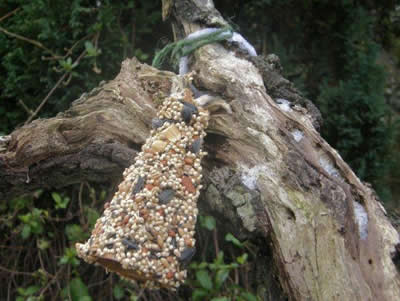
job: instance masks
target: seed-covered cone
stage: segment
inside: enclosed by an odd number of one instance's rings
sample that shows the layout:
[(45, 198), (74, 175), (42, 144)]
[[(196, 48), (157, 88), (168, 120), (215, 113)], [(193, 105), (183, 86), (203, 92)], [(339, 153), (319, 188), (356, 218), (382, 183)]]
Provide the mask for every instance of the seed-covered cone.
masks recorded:
[(195, 253), (195, 225), (198, 211), (197, 202), (201, 187), (201, 160), (205, 153), (201, 149), (209, 117), (208, 111), (196, 106), (187, 90), (185, 96), (176, 94), (165, 99), (152, 123), (153, 131), (137, 156), (135, 163), (123, 172), (124, 178), (111, 202), (104, 205), (104, 213), (97, 221), (91, 236), (85, 244), (77, 244), (76, 248), (79, 256), (89, 263), (99, 264), (123, 277), (140, 282), (148, 288), (177, 288), (186, 278), (186, 271), (185, 267)]

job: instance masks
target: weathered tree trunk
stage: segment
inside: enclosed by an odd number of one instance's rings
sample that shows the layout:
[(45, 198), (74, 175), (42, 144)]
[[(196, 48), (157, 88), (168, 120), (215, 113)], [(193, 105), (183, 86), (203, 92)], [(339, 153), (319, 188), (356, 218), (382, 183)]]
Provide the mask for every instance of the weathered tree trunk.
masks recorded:
[[(319, 116), (312, 104), (304, 100), (302, 107), (301, 97), (271, 68), (263, 69), (258, 61), (219, 44), (212, 44), (201, 48), (195, 52), (191, 70), (195, 71), (194, 82), (197, 87), (220, 96), (231, 106), (232, 114), (221, 112), (212, 114), (205, 146), (210, 155), (204, 161), (205, 185), (199, 208), (217, 215), (243, 237), (261, 237), (260, 249), (264, 248), (273, 254), (273, 266), (257, 265), (259, 292), (265, 300), (284, 300), (285, 296), (292, 300), (400, 300), (400, 277), (392, 258), (397, 255), (399, 235), (389, 222), (372, 189), (361, 182), (333, 148), (324, 141), (314, 127), (318, 122)], [(36, 121), (13, 132), (8, 142), (4, 142), (0, 148), (0, 197), (4, 199), (42, 187), (56, 188), (86, 180), (101, 182), (110, 182), (120, 175), (125, 167), (133, 162), (135, 154), (149, 133), (151, 120), (155, 112), (154, 103), (169, 94), (172, 87), (182, 82), (182, 78), (173, 73), (160, 71), (132, 59), (123, 62), (121, 72), (116, 78), (75, 101), (69, 110), (50, 119)], [(163, 2), (163, 15), (173, 17), (174, 33), (180, 38), (206, 26), (216, 26), (226, 24), (210, 0), (176, 0)], [(274, 295), (268, 292), (275, 283), (267, 277), (269, 268), (279, 279), (280, 287), (274, 286)], [(271, 97), (288, 97), (280, 104)]]

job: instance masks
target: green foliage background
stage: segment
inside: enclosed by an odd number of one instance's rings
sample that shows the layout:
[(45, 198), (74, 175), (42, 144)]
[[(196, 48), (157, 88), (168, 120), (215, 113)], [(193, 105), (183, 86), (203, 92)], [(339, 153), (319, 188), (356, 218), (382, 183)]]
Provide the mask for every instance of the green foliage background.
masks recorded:
[[(384, 200), (390, 200), (399, 196), (393, 194), (393, 184), (400, 179), (397, 134), (397, 118), (384, 99), (386, 71), (375, 62), (382, 48), (399, 59), (399, 27), (390, 17), (395, 7), (395, 1), (315, 0), (215, 0), (216, 5), (226, 19), (252, 43), (261, 54), (276, 53), (281, 59), (285, 75), (309, 98), (317, 104), (324, 117), (323, 135), (341, 154), (361, 178), (372, 183)], [(170, 27), (161, 22), (161, 1), (103, 0), (34, 0), (3, 0), (0, 5), (0, 135), (9, 133), (28, 119), (29, 111), (33, 112), (65, 73), (65, 78), (39, 113), (38, 117), (50, 117), (67, 108), (71, 102), (98, 85), (100, 81), (112, 79), (118, 72), (123, 58), (135, 56), (140, 60), (150, 63), (154, 52), (172, 39)], [(135, 300), (139, 290), (125, 282), (87, 265), (80, 265), (72, 245), (86, 238), (102, 209), (102, 204), (108, 196), (108, 187), (93, 186), (87, 182), (78, 187), (68, 187), (62, 191), (39, 191), (33, 195), (11, 200), (1, 200), (0, 207), (0, 248), (0, 281), (7, 284), (0, 287), (0, 299), (4, 296), (19, 300), (43, 300), (51, 297), (73, 300), (96, 300), (100, 296), (118, 300)], [(233, 296), (239, 300), (257, 300), (250, 292), (257, 291), (250, 283), (246, 287), (230, 285), (229, 277), (237, 269), (247, 267), (255, 257), (250, 257), (243, 262), (244, 250), (240, 242), (228, 235), (228, 241), (236, 242), (237, 249), (224, 257), (231, 263), (225, 263), (218, 252), (206, 252), (196, 258), (198, 264), (193, 266), (188, 286), (180, 291), (178, 295), (144, 293), (148, 299), (176, 300), (199, 299), (227, 300)], [(214, 231), (216, 226), (211, 217), (202, 220), (203, 231)], [(12, 12), (8, 18), (1, 18)]]
[[(38, 0), (33, 1), (15, 0), (7, 0), (0, 3), (0, 15), (19, 9), (14, 15), (1, 22), (0, 26), (8, 31), (42, 44), (44, 47), (38, 47), (31, 42), (10, 36), (0, 31), (0, 55), (1, 59), (0, 72), (0, 133), (8, 133), (28, 118), (18, 101), (23, 101), (31, 110), (35, 109), (65, 72), (70, 72), (70, 81), (66, 80), (50, 99), (44, 110), (40, 112), (41, 117), (53, 116), (58, 112), (66, 109), (75, 98), (97, 86), (100, 81), (111, 79), (118, 73), (121, 61), (125, 58), (135, 56), (142, 60), (149, 59), (158, 40), (170, 32), (161, 26), (160, 3), (156, 1), (94, 1), (84, 0), (62, 1)], [(85, 57), (76, 65), (72, 64), (86, 48)]]

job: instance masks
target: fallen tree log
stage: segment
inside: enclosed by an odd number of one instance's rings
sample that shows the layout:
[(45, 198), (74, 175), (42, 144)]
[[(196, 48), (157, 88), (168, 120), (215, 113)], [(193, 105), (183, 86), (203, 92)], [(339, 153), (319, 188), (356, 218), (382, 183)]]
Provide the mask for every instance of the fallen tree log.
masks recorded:
[[(204, 145), (209, 154), (204, 160), (204, 187), (199, 205), (201, 211), (215, 214), (241, 237), (261, 237), (260, 249), (268, 249), (272, 253), (273, 263), (270, 267), (265, 259), (257, 268), (257, 284), (265, 300), (345, 300), (400, 300), (400, 277), (393, 260), (398, 255), (399, 235), (389, 222), (372, 188), (361, 182), (336, 151), (323, 140), (316, 129), (320, 121), (318, 112), (313, 105), (299, 96), (272, 66), (250, 58), (231, 45), (213, 44), (198, 49), (193, 55), (190, 69), (194, 71), (194, 84), (197, 88), (224, 99), (233, 113), (217, 110), (211, 117)], [(183, 79), (172, 72), (160, 71), (132, 59), (124, 61), (120, 73), (116, 79), (102, 85), (73, 103), (70, 109), (53, 118), (35, 121), (14, 131), (9, 138), (3, 140), (0, 150), (0, 198), (5, 199), (40, 188), (57, 188), (86, 180), (98, 182), (110, 182), (121, 177), (122, 170), (134, 162), (134, 157), (150, 131), (151, 120), (155, 114), (155, 104), (169, 95), (174, 86), (184, 84)], [(210, 1), (192, 0), (176, 0), (163, 2), (163, 15), (172, 19), (175, 36), (180, 38), (205, 27), (225, 26), (225, 22)], [(266, 276), (270, 269), (280, 281), (275, 282)], [(272, 288), (275, 292), (272, 298), (269, 292)]]

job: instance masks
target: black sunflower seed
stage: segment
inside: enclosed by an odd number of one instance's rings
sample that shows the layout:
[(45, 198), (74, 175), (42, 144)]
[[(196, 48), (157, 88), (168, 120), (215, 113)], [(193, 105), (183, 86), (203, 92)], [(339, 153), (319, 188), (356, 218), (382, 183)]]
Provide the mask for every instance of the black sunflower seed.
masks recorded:
[(175, 191), (172, 189), (168, 188), (166, 189), (165, 189), (159, 193), (159, 203), (162, 204), (167, 204), (175, 195)]
[(166, 122), (175, 123), (178, 121), (171, 119), (165, 119), (153, 118), (152, 121), (152, 128), (156, 129), (162, 127)]
[(197, 154), (199, 152), (203, 142), (204, 141), (200, 138), (199, 138), (195, 140), (189, 148), (189, 151), (195, 154)]
[(177, 246), (177, 242), (175, 237), (174, 236), (171, 240), (171, 243), (174, 248), (178, 247)]
[(159, 257), (155, 252), (157, 251), (151, 250), (150, 251), (149, 258), (152, 259), (158, 260), (160, 259), (160, 255)]
[(114, 233), (110, 233), (107, 235), (107, 239), (114, 238), (116, 237), (116, 234)]
[(105, 247), (109, 249), (111, 249), (113, 247), (113, 243), (108, 243), (110, 244), (106, 244)]
[(122, 239), (122, 244), (125, 245), (127, 250), (132, 250), (130, 249), (137, 250), (139, 249), (139, 245), (134, 241), (127, 239)]
[(196, 114), (198, 111), (196, 107), (192, 104), (185, 102), (181, 102), (183, 103), (183, 107), (181, 113), (182, 119), (186, 122), (184, 123), (189, 124), (191, 120), (193, 114)]
[(152, 128), (156, 129), (160, 127), (164, 124), (164, 121), (161, 119), (157, 118), (153, 118), (152, 121)]
[(141, 191), (144, 187), (145, 185), (146, 177), (142, 177), (140, 175), (132, 191), (132, 195), (134, 195)]
[(194, 255), (196, 251), (196, 249), (194, 248), (186, 248), (181, 254), (179, 261), (184, 264), (188, 264)]

